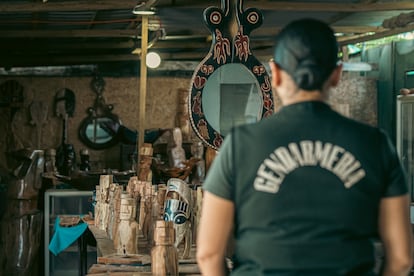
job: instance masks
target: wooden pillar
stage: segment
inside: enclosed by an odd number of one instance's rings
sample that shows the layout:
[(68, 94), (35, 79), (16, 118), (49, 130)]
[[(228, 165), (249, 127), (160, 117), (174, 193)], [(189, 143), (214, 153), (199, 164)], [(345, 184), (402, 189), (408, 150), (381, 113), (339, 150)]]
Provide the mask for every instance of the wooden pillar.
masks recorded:
[[(148, 15), (142, 15), (141, 36), (141, 49), (140, 70), (140, 74), (139, 109), (139, 132), (137, 142), (137, 149), (139, 150), (142, 146), (144, 142), (145, 123), (146, 103), (147, 81), (147, 72), (146, 59), (148, 44)], [(140, 158), (138, 154), (138, 159), (136, 171), (139, 171)]]

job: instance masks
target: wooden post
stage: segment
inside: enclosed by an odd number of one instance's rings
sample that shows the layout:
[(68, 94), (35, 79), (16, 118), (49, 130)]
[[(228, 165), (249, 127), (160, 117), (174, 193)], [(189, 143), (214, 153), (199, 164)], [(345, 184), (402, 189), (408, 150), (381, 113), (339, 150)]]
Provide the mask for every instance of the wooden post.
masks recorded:
[[(139, 112), (139, 130), (138, 137), (137, 141), (138, 141), (137, 149), (140, 149), (143, 144), (144, 140), (145, 124), (146, 100), (147, 80), (147, 72), (146, 59), (148, 43), (148, 15), (142, 15), (141, 36), (141, 48), (140, 71), (140, 77)], [(138, 167), (136, 171), (139, 171), (140, 158), (138, 154), (138, 160), (137, 165)]]

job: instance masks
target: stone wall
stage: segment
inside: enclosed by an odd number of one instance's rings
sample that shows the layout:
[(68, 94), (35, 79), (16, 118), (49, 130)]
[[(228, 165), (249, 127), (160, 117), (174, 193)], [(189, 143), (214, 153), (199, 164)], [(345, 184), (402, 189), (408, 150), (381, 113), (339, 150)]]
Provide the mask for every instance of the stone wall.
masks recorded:
[[(55, 116), (54, 98), (57, 91), (63, 88), (68, 88), (76, 94), (76, 104), (74, 117), (69, 119), (68, 128), (68, 143), (73, 144), (78, 155), (80, 150), (87, 147), (78, 140), (78, 128), (81, 122), (87, 115), (87, 108), (93, 106), (96, 94), (90, 87), (92, 77), (16, 77), (10, 78), (0, 77), (0, 85), (5, 81), (10, 79), (17, 80), (24, 88), (24, 103), (12, 117), (10, 108), (0, 107), (1, 116), (0, 131), (4, 135), (0, 135), (0, 168), (8, 168), (5, 152), (23, 148), (36, 148), (37, 134), (36, 127), (30, 124), (31, 120), (29, 110), (30, 105), (35, 101), (44, 103), (47, 107), (47, 121), (41, 128), (40, 149), (56, 148), (60, 145), (62, 134), (62, 119)], [(333, 107), (348, 116), (375, 126), (377, 119), (377, 96), (376, 81), (353, 73), (345, 72), (339, 86), (331, 92), (329, 100)], [(171, 128), (176, 126), (176, 117), (183, 90), (188, 90), (190, 86), (190, 78), (180, 77), (150, 77), (147, 86), (146, 117), (145, 128)], [(103, 93), (106, 103), (114, 105), (113, 113), (117, 114), (125, 126), (132, 129), (138, 129), (139, 99), (139, 78), (109, 78), (104, 78), (106, 85)], [(93, 150), (89, 149), (91, 162), (94, 169), (109, 168), (120, 169), (120, 146), (118, 145), (106, 150)]]

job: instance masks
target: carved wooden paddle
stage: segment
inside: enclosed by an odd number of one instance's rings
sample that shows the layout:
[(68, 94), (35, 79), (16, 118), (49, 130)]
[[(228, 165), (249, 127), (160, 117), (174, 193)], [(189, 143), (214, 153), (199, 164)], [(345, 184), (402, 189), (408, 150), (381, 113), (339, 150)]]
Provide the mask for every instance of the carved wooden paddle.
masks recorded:
[(35, 126), (37, 134), (36, 141), (36, 149), (40, 149), (41, 147), (42, 131), (43, 126), (46, 124), (47, 120), (48, 106), (45, 102), (39, 101), (33, 101), (30, 106), (31, 124)]

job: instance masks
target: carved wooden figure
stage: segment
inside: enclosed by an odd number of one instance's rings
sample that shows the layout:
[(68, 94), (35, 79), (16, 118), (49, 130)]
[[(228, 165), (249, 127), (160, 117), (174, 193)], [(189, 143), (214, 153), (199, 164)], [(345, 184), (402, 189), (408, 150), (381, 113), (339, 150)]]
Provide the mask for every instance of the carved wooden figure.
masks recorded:
[(98, 227), (102, 230), (108, 231), (107, 230), (109, 218), (109, 187), (113, 180), (113, 176), (111, 175), (101, 175), (100, 178), (100, 199), (101, 203), (100, 208), (100, 224)]
[(145, 217), (144, 200), (145, 202), (144, 195), (145, 187), (147, 182), (138, 180), (135, 187), (135, 192), (138, 196), (139, 194), (137, 205), (137, 215), (136, 219), (138, 222), (140, 226), (141, 231), (143, 227), (143, 222)]
[(143, 195), (141, 199), (141, 204), (140, 208), (144, 211), (140, 213), (144, 215), (140, 218), (140, 222), (142, 222), (142, 224), (140, 223), (143, 235), (148, 241), (151, 241), (150, 231), (151, 227), (152, 219), (152, 196), (153, 198), (152, 191), (152, 183), (146, 181), (145, 185)]
[(194, 206), (193, 210), (192, 219), (193, 240), (196, 241), (196, 235), (198, 231), (198, 228), (201, 214), (202, 202), (203, 195), (202, 191), (203, 191), (201, 186), (198, 186), (195, 191), (193, 189), (193, 194), (195, 194), (194, 199)]
[(182, 136), (181, 129), (177, 127), (173, 129), (172, 133), (173, 141), (171, 141), (172, 146), (170, 150), (168, 151), (169, 163), (170, 167), (178, 168), (182, 168), (186, 167), (185, 163), (186, 159), (186, 156), (185, 151), (182, 146)]
[(167, 189), (166, 185), (164, 184), (158, 184), (157, 187), (157, 192), (155, 198), (156, 205), (155, 203), (154, 206), (154, 217), (156, 217), (156, 220), (161, 219), (164, 217), (164, 205)]
[(175, 247), (179, 247), (183, 241), (184, 243), (184, 250), (181, 256), (181, 258), (185, 259), (189, 257), (192, 241), (191, 216), (191, 212), (193, 204), (192, 195), (191, 190), (186, 182), (177, 178), (170, 178), (167, 183), (167, 190), (164, 211), (165, 209), (164, 220), (173, 222), (175, 231)]
[(38, 101), (33, 101), (29, 107), (30, 111), (31, 119), (30, 124), (35, 126), (37, 135), (36, 140), (36, 149), (41, 149), (42, 141), (42, 130), (44, 126), (47, 122), (48, 104), (46, 102)]
[(139, 190), (136, 190), (136, 186), (138, 185), (138, 180), (137, 176), (131, 176), (129, 180), (126, 188), (126, 192), (130, 194), (131, 196), (135, 198), (139, 196)]
[(19, 275), (24, 276), (35, 275), (38, 268), (38, 259), (42, 226), (42, 212), (37, 209), (38, 192), (41, 187), (42, 178), (41, 177), (44, 167), (44, 160), (43, 151), (39, 150), (22, 150), (15, 153), (14, 157), (17, 157), (18, 165), (7, 180), (7, 204), (5, 212), (0, 221), (0, 275)]
[(116, 232), (114, 232), (114, 228), (116, 228), (117, 220), (119, 218), (119, 214), (117, 212), (116, 207), (116, 200), (117, 192), (119, 189), (119, 184), (115, 183), (111, 183), (109, 187), (109, 195), (108, 200), (109, 208), (108, 225), (107, 230), (108, 228), (108, 235), (110, 239), (114, 239), (114, 237), (116, 234)]
[(195, 174), (192, 178), (192, 184), (196, 185), (200, 185), (204, 182), (205, 176), (205, 172), (206, 166), (204, 158), (204, 147), (202, 143), (203, 142), (197, 142), (192, 145), (192, 153), (193, 157), (197, 158), (198, 161), (195, 165)]
[(138, 252), (139, 224), (135, 221), (135, 217), (136, 207), (135, 200), (127, 193), (121, 193), (120, 218), (120, 222), (118, 228), (116, 249), (118, 254), (123, 255), (130, 255), (137, 254)]
[(155, 246), (151, 249), (151, 267), (153, 275), (178, 275), (178, 255), (177, 250), (174, 245), (174, 239), (175, 237), (173, 223), (170, 221), (159, 220), (155, 222), (154, 237), (154, 242)]
[(45, 173), (47, 173), (54, 174), (58, 172), (56, 166), (56, 150), (52, 148), (50, 148), (45, 151), (45, 164), (44, 169)]
[(121, 199), (121, 195), (123, 191), (123, 187), (121, 185), (117, 185), (115, 188), (113, 200), (113, 203), (112, 203), (114, 211), (114, 222), (112, 226), (113, 240), (115, 245), (116, 244), (118, 243), (118, 237), (117, 232), (118, 234), (118, 229), (120, 222), (120, 213)]
[(95, 199), (94, 216), (94, 226), (100, 228), (101, 222), (101, 212), (102, 206), (101, 208), (102, 200), (101, 202), (102, 197), (101, 194), (100, 185), (96, 185), (96, 189), (95, 190), (96, 192)]
[(146, 143), (144, 143), (140, 150), (140, 158), (138, 174), (138, 179), (142, 181), (152, 181), (152, 173), (151, 168), (153, 152), (152, 144)]

